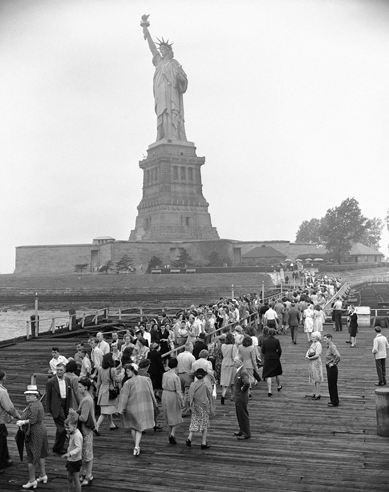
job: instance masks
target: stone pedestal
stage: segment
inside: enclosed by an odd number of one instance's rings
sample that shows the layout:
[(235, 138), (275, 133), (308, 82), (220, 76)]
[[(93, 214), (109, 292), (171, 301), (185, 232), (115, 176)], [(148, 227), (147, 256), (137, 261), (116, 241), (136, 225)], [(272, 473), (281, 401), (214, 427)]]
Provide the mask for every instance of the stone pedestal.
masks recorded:
[(212, 227), (210, 215), (208, 211), (208, 204), (202, 193), (201, 167), (206, 158), (197, 156), (194, 144), (189, 142), (161, 140), (149, 146), (147, 158), (139, 162), (140, 167), (143, 171), (143, 196), (138, 208), (135, 229), (131, 231), (129, 241), (204, 240), (210, 240), (219, 239), (216, 228)]
[(375, 390), (376, 400), (376, 406), (377, 428), (377, 435), (385, 437), (389, 437), (389, 388), (378, 388)]

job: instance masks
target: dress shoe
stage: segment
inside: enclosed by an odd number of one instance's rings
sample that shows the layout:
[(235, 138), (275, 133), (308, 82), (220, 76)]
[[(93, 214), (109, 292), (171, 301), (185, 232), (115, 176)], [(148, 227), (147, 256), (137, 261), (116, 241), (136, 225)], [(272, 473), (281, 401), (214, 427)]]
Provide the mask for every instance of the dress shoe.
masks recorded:
[(112, 431), (117, 430), (119, 428), (116, 424), (115, 426), (108, 428)]
[(206, 444), (201, 444), (201, 448), (202, 450), (209, 449), (210, 447), (210, 445)]
[(95, 436), (100, 436), (101, 435), (97, 429), (93, 429), (93, 432)]
[(139, 456), (140, 454), (140, 447), (134, 447), (133, 454), (135, 456)]
[(175, 437), (170, 435), (169, 438), (169, 443), (173, 445), (176, 445), (177, 443), (176, 439), (175, 438)]
[(281, 391), (282, 387), (282, 385), (281, 385), (277, 387), (277, 390), (278, 392)]
[(383, 383), (375, 383), (375, 386), (382, 386), (385, 384)]
[(272, 397), (272, 393), (270, 392), (268, 392), (268, 397)]
[(35, 480), (31, 482), (29, 480), (26, 484), (22, 485), (23, 490), (24, 489), (36, 489), (37, 487), (37, 480)]
[(191, 440), (189, 439), (186, 440), (186, 445), (187, 447), (191, 447)]
[(328, 402), (327, 405), (330, 406), (335, 407), (339, 406), (339, 403)]
[(88, 478), (86, 477), (85, 476), (81, 483), (81, 486), (84, 487), (84, 486), (88, 486), (92, 485), (93, 480), (93, 476), (92, 476)]
[(242, 436), (238, 436), (237, 439), (240, 440), (246, 440), (250, 438), (250, 436), (246, 435), (240, 435)]
[(318, 396), (314, 395), (312, 396), (312, 400), (320, 400), (321, 396), (322, 395), (316, 395)]
[(221, 405), (224, 405), (225, 403), (225, 397), (221, 396)]
[(48, 481), (48, 476), (46, 475), (42, 476), (40, 476), (35, 480), (39, 483), (41, 483), (46, 484)]
[(234, 432), (233, 435), (237, 437), (240, 436), (242, 436), (242, 432), (240, 431), (236, 432)]

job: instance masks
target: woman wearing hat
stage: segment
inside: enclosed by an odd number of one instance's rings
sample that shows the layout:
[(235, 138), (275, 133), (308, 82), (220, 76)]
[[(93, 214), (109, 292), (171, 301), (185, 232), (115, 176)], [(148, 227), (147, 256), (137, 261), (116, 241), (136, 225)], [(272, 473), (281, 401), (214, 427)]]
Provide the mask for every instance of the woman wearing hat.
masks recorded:
[(305, 358), (309, 360), (309, 365), (308, 369), (309, 377), (309, 382), (313, 385), (314, 389), (314, 393), (312, 397), (313, 400), (320, 400), (320, 385), (323, 380), (323, 372), (321, 356), (322, 350), (322, 346), (320, 342), (321, 338), (320, 332), (312, 332), (311, 337), (311, 344), (306, 354)]
[[(47, 483), (48, 478), (46, 474), (45, 465), (45, 459), (48, 455), (48, 445), (46, 428), (43, 422), (44, 418), (44, 409), (42, 404), (39, 400), (39, 393), (36, 385), (28, 385), (27, 389), (24, 393), (26, 396), (27, 406), (22, 415), (22, 419), (17, 421), (17, 425), (25, 429), (25, 443), (28, 463), (29, 481), (21, 487), (25, 489), (36, 488), (38, 483)], [(36, 479), (36, 468), (39, 464), (40, 470), (40, 475)]]
[(201, 449), (207, 449), (210, 447), (207, 443), (207, 433), (209, 425), (209, 417), (214, 414), (214, 401), (212, 395), (212, 390), (209, 384), (204, 379), (208, 372), (202, 368), (198, 368), (195, 373), (196, 380), (191, 385), (189, 389), (189, 401), (191, 412), (191, 420), (188, 437), (185, 444), (190, 448), (192, 440), (193, 432), (201, 432), (202, 434)]
[(140, 444), (142, 436), (142, 431), (155, 427), (154, 410), (156, 403), (151, 382), (148, 377), (138, 375), (138, 366), (135, 364), (130, 364), (126, 370), (128, 377), (121, 390), (119, 403), (118, 412), (123, 415), (123, 419), (124, 427), (130, 429), (135, 444), (133, 452), (134, 457), (140, 455)]

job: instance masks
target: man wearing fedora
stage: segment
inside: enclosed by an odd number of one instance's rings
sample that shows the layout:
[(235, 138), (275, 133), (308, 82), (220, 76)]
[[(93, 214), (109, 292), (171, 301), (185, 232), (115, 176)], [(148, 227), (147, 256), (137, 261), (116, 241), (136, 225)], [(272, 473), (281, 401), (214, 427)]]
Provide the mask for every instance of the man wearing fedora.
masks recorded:
[(249, 375), (247, 371), (244, 367), (241, 359), (237, 357), (234, 360), (234, 365), (236, 368), (236, 372), (233, 385), (236, 413), (239, 426), (239, 431), (234, 433), (238, 440), (243, 440), (251, 438), (249, 416), (248, 409), (247, 409), (249, 398), (249, 392), (248, 392), (250, 385)]
[(56, 376), (52, 377), (47, 383), (46, 388), (47, 411), (52, 415), (56, 428), (55, 442), (53, 448), (53, 452), (61, 455), (66, 453), (66, 433), (64, 424), (68, 414), (71, 395), (71, 387), (69, 379), (64, 376), (65, 370), (64, 364), (60, 363), (56, 366)]
[(9, 455), (7, 443), (7, 438), (8, 432), (5, 424), (12, 422), (12, 418), (20, 419), (20, 415), (15, 408), (8, 394), (8, 392), (4, 385), (6, 374), (3, 370), (0, 370), (0, 473), (4, 473), (6, 467), (11, 466), (12, 462)]

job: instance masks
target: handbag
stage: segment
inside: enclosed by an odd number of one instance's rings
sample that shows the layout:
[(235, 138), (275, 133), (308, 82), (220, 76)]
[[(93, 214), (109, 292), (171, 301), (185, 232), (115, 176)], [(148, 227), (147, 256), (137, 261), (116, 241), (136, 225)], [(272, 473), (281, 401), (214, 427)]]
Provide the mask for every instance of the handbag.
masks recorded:
[(120, 392), (120, 388), (116, 385), (112, 378), (111, 369), (110, 372), (110, 378), (112, 382), (113, 387), (111, 388), (109, 388), (109, 400), (113, 400), (117, 398), (118, 397)]

